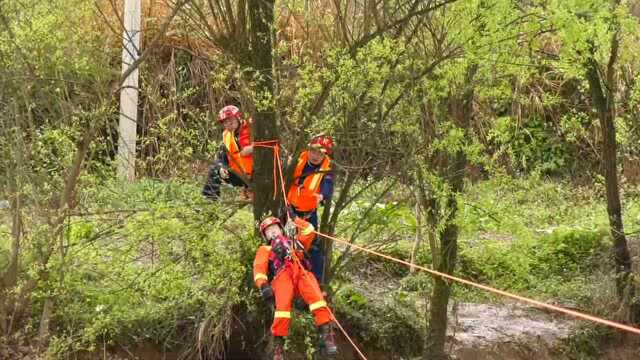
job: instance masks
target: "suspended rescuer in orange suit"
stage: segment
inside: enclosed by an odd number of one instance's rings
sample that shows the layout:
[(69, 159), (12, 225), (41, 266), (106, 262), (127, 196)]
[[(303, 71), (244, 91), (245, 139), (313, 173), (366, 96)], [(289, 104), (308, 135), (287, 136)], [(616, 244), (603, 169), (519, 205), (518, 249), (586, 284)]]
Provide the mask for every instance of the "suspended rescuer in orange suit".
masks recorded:
[(284, 340), (287, 335), (291, 319), (292, 304), (295, 296), (300, 296), (308, 306), (313, 315), (321, 337), (321, 345), (327, 356), (336, 355), (337, 349), (331, 316), (316, 279), (309, 270), (309, 266), (304, 256), (304, 252), (309, 249), (315, 237), (313, 226), (308, 222), (298, 217), (294, 221), (295, 225), (289, 224), (298, 228), (296, 236), (286, 236), (280, 220), (274, 217), (267, 217), (260, 223), (260, 231), (266, 243), (258, 248), (253, 265), (254, 281), (265, 301), (272, 301), (275, 295), (275, 311), (271, 331), (274, 341), (274, 349), (273, 360), (284, 360)]
[[(312, 138), (306, 151), (302, 152), (298, 159), (294, 174), (293, 181), (287, 195), (287, 199), (291, 206), (294, 214), (310, 222), (314, 227), (318, 229), (318, 218), (317, 211), (318, 205), (330, 199), (333, 193), (333, 175), (331, 171), (331, 161), (330, 156), (333, 150), (333, 141), (330, 136), (320, 135)], [(324, 269), (325, 259), (324, 248), (321, 241), (317, 239), (313, 243), (309, 253), (313, 272), (320, 284), (324, 282)]]
[(207, 181), (202, 192), (206, 198), (216, 201), (220, 196), (220, 188), (223, 181), (237, 187), (243, 187), (243, 195), (247, 197), (251, 196), (247, 189), (248, 187), (247, 181), (251, 179), (253, 171), (253, 146), (251, 135), (250, 120), (243, 120), (243, 115), (237, 107), (229, 104), (220, 110), (218, 116), (218, 121), (223, 125), (223, 143), (219, 152), (215, 163), (210, 167)]

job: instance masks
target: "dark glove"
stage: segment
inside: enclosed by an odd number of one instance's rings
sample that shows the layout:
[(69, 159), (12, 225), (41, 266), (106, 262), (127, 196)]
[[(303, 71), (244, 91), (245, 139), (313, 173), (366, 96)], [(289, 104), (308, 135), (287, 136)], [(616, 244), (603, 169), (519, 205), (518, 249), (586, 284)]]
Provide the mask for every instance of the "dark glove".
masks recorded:
[(286, 246), (281, 242), (277, 242), (275, 246), (274, 246), (272, 250), (280, 261), (284, 261), (284, 260), (288, 255), (288, 250)]
[(269, 284), (263, 284), (260, 289), (261, 295), (263, 299), (265, 302), (269, 302), (273, 301), (274, 297), (274, 294), (272, 288)]

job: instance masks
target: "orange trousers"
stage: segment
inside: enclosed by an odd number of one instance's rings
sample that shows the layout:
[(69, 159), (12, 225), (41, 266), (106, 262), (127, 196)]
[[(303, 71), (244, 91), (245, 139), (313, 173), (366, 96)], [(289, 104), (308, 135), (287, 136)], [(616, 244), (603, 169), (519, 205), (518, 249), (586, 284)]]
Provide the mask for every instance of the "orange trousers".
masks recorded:
[(271, 330), (273, 336), (287, 336), (291, 318), (292, 303), (295, 296), (299, 295), (309, 307), (314, 316), (316, 326), (320, 326), (325, 324), (331, 322), (331, 316), (316, 279), (312, 272), (307, 271), (297, 264), (287, 263), (284, 269), (281, 270), (272, 281), (271, 284), (275, 297), (275, 310), (274, 319)]

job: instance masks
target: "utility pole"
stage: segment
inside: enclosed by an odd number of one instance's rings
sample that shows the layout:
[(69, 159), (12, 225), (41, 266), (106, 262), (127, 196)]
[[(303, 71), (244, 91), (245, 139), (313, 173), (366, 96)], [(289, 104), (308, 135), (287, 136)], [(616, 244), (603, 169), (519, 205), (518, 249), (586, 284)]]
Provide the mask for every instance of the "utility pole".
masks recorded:
[[(137, 67), (125, 80), (121, 89), (120, 104), (119, 131), (118, 160), (118, 174), (121, 179), (131, 181), (135, 181), (136, 136), (137, 129), (138, 97), (138, 79), (139, 75)], [(139, 57), (140, 51), (141, 0), (124, 0), (124, 7), (122, 69), (123, 76), (129, 67), (133, 65)]]

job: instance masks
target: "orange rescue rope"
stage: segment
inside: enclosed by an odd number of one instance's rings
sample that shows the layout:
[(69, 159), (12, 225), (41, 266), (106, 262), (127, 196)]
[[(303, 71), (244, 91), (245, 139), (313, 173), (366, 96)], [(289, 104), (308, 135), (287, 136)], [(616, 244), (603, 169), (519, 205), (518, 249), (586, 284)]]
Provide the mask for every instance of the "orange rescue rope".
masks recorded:
[(476, 283), (471, 281), (407, 262), (382, 253), (353, 244), (347, 241), (329, 235), (314, 231), (318, 235), (346, 245), (354, 248), (410, 267), (414, 267), (429, 273), (446, 279), (464, 284), (519, 301), (530, 304), (537, 307), (565, 314), (577, 318), (590, 321), (632, 333), (640, 336), (640, 329), (627, 325), (569, 309), (553, 305), (511, 293), (488, 286)]
[[(362, 359), (367, 360), (366, 356), (362, 352), (351, 338), (338, 320), (329, 306), (327, 305), (327, 309), (332, 319), (336, 324), (340, 330), (350, 343)], [(292, 257), (297, 264), (303, 269), (303, 275), (306, 281), (309, 281), (309, 276), (307, 271), (305, 271), (300, 261), (294, 253)]]
[[(267, 140), (265, 141), (261, 141), (253, 142), (253, 147), (259, 147), (268, 148), (273, 150), (274, 157), (273, 164), (273, 181), (274, 185), (273, 198), (275, 201), (277, 194), (277, 178), (276, 173), (277, 169), (276, 165), (280, 163), (280, 148), (278, 140)], [(286, 195), (285, 200), (286, 202)], [(284, 190), (284, 185), (283, 188)]]
[[(572, 317), (593, 322), (628, 332), (638, 335), (640, 335), (640, 329), (614, 321), (608, 320), (588, 314), (549, 304), (505, 291), (451, 275), (410, 263), (406, 261), (369, 249), (353, 244), (349, 242), (314, 230), (315, 234), (321, 236), (357, 249), (410, 267), (414, 267), (418, 269), (443, 278), (473, 287), (509, 298), (532, 305), (536, 307), (558, 312)], [(275, 169), (275, 163), (278, 166), (285, 204), (289, 208), (286, 196), (282, 166), (279, 156), (279, 147), (276, 140), (275, 141), (262, 142), (258, 145), (268, 147), (274, 149), (274, 182), (276, 178)], [(335, 322), (363, 359), (366, 359), (351, 339), (330, 310), (329, 310)], [(276, 143), (276, 146), (268, 146), (267, 143)], [(288, 211), (287, 218), (291, 220)]]

